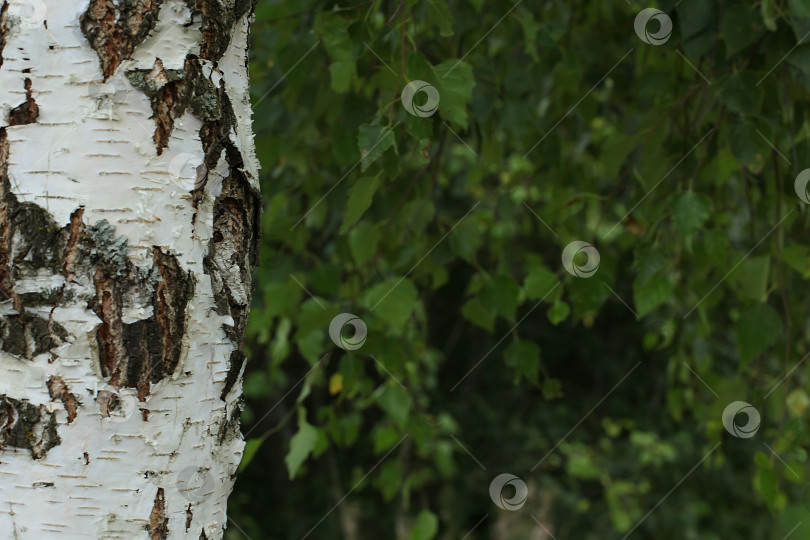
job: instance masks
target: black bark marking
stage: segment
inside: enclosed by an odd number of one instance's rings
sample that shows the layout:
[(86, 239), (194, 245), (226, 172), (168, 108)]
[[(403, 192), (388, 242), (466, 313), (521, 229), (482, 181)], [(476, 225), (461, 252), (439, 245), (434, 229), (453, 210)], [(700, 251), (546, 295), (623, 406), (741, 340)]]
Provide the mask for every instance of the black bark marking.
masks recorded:
[(189, 503), (186, 509), (186, 516), (185, 531), (188, 532), (191, 526), (193, 518), (192, 504), (190, 503)]
[(4, 319), (0, 319), (0, 348), (13, 355), (30, 360), (39, 354), (46, 352), (66, 339), (68, 334), (66, 330), (59, 324), (28, 313), (21, 313), (17, 315), (11, 315)]
[(21, 104), (10, 110), (8, 125), (11, 126), (22, 125), (35, 123), (39, 115), (39, 108), (33, 97), (31, 88), (32, 82), (30, 78), (25, 78), (24, 83), (24, 87), (26, 91), (26, 100)]
[(57, 432), (57, 424), (55, 414), (48, 411), (44, 405), (35, 406), (26, 400), (19, 400), (0, 394), (0, 449), (11, 447), (30, 450), (33, 459), (39, 459), (45, 456), (50, 449), (60, 444), (61, 440)]
[(257, 0), (186, 0), (187, 5), (195, 17), (199, 15), (202, 20), (202, 39), (200, 57), (215, 62), (220, 59), (229, 46), (234, 24), (246, 14), (254, 10)]
[[(96, 273), (96, 296), (93, 309), (102, 321), (97, 333), (97, 342), (100, 354), (102, 373), (110, 378), (110, 385), (136, 388), (141, 402), (149, 395), (150, 386), (173, 373), (182, 355), (182, 346), (185, 330), (186, 309), (194, 293), (194, 278), (192, 273), (183, 270), (175, 256), (153, 248), (154, 265), (150, 273), (144, 274), (128, 261), (124, 263), (124, 269), (118, 272), (119, 277), (114, 279), (115, 269), (100, 265)], [(124, 300), (137, 292), (151, 289), (154, 312), (149, 318), (131, 323), (124, 323), (122, 319)]]
[(144, 41), (156, 24), (162, 0), (90, 0), (87, 10), (80, 16), (80, 25), (82, 32), (99, 57), (102, 72), (105, 80), (111, 76), (123, 60), (130, 59), (137, 46)]
[(246, 355), (240, 350), (234, 350), (230, 355), (228, 372), (226, 377), (225, 384), (220, 397), (224, 402), (228, 394), (241, 374), (242, 368), (246, 359)]

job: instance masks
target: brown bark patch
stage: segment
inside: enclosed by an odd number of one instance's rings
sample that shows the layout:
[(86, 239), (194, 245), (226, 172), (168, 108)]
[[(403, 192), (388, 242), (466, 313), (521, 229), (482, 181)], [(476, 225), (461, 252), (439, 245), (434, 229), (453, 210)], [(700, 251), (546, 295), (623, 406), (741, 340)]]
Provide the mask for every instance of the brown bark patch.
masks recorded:
[(80, 236), (84, 228), (82, 220), (85, 211), (84, 207), (80, 207), (72, 213), (70, 217), (69, 234), (67, 245), (65, 249), (65, 255), (64, 262), (62, 266), (62, 272), (68, 282), (72, 281), (74, 276), (73, 269), (79, 255), (78, 247)]
[(48, 411), (44, 405), (35, 406), (26, 400), (19, 400), (0, 394), (0, 449), (12, 447), (30, 450), (33, 459), (39, 459), (45, 456), (49, 450), (62, 442), (56, 430), (57, 424), (55, 414)]
[(9, 116), (9, 126), (32, 124), (38, 119), (39, 113), (39, 108), (32, 95), (32, 82), (30, 78), (25, 78), (24, 83), (24, 87), (26, 91), (26, 100), (21, 104), (11, 110)]
[(150, 540), (165, 540), (168, 536), (168, 518), (166, 514), (166, 506), (164, 488), (158, 488), (150, 518), (148, 526), (148, 530), (150, 535)]
[(68, 425), (76, 419), (79, 402), (75, 395), (69, 392), (68, 387), (63, 378), (56, 376), (51, 376), (48, 381), (49, 396), (54, 400), (61, 400), (68, 415)]
[(80, 27), (86, 38), (99, 57), (102, 72), (105, 80), (111, 76), (123, 60), (131, 58), (137, 46), (145, 39), (156, 24), (162, 0), (90, 0), (87, 10), (80, 16)]
[(5, 0), (0, 6), (0, 68), (3, 64), (3, 51), (6, 44), (6, 35), (7, 31), (6, 24), (6, 20), (7, 12), (9, 4)]

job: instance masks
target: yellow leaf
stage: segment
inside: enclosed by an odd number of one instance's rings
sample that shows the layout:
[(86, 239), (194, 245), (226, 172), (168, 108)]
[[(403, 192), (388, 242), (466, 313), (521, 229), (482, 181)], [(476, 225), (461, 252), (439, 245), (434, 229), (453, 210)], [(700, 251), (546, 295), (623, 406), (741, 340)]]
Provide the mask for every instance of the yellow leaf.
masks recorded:
[(340, 373), (336, 373), (331, 376), (329, 383), (329, 391), (330, 395), (335, 395), (341, 392), (343, 388), (343, 378)]

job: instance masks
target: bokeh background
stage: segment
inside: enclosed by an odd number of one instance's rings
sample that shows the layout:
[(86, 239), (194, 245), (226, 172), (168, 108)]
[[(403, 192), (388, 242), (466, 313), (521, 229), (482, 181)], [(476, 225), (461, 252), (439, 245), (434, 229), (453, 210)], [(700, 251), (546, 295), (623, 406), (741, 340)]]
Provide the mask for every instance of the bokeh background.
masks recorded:
[[(248, 447), (229, 506), (228, 540), (243, 539), (680, 539), (797, 539), (810, 537), (807, 449), (810, 243), (806, 184), (799, 173), (809, 167), (810, 3), (804, 0), (686, 0), (666, 2), (550, 0), (259, 0), (252, 36), (251, 70), (254, 122), (265, 203), (261, 259), (250, 322), (243, 425)], [(329, 336), (330, 321), (341, 312), (355, 314), (369, 329), (361, 348), (344, 351)], [(491, 481), (503, 472), (514, 475), (528, 487), (524, 505), (513, 511), (500, 508), (489, 492)], [(588, 277), (573, 276), (561, 262), (565, 246), (586, 241), (599, 253), (599, 268)], [(749, 403), (762, 418), (752, 437), (731, 434), (748, 422), (744, 413), (726, 430), (722, 412), (735, 401)], [(410, 81), (425, 81), (441, 96), (436, 111), (424, 91), (416, 94), (411, 114), (400, 97)], [(587, 251), (568, 266), (585, 269)]]

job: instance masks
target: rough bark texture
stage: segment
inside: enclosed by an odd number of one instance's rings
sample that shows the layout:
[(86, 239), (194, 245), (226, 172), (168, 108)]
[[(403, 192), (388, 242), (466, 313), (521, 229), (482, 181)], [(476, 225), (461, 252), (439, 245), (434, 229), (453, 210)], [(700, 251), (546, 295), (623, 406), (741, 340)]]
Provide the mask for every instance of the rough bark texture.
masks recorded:
[(226, 523), (226, 504), (244, 445), (238, 426), (245, 355), (242, 346), (251, 291), (251, 267), (257, 260), (260, 202), (250, 120), (246, 51), (254, 0), (33, 0), (36, 9), (25, 9), (24, 0), (0, 0), (0, 223), (0, 538), (24, 539), (57, 538), (220, 539)]

